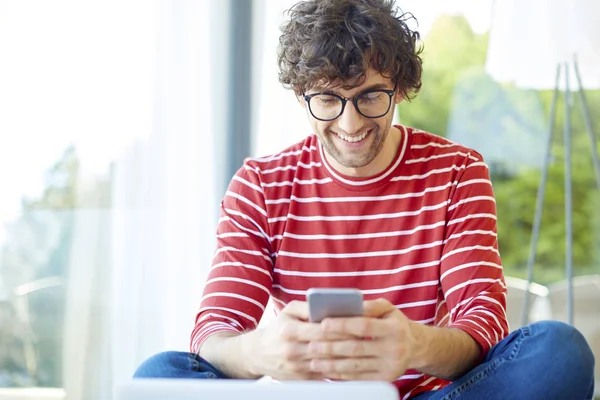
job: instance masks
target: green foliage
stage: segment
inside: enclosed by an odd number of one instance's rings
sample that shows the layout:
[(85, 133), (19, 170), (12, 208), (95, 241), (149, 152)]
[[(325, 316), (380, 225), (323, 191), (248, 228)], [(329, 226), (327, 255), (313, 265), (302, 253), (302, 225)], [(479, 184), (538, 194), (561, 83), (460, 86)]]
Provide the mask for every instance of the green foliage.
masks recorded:
[[(482, 153), (489, 165), (497, 201), (499, 244), (506, 275), (525, 278), (538, 189), (549, 130), (549, 118), (553, 92), (525, 90), (493, 81), (484, 71), (488, 35), (474, 34), (465, 18), (458, 16), (442, 16), (434, 25), (424, 41), (423, 61), (424, 65), (423, 86), (417, 98), (410, 103), (404, 102), (399, 107), (401, 123), (444, 136), (475, 149)], [(572, 176), (573, 198), (573, 261), (576, 274), (600, 273), (600, 193), (596, 186), (590, 153), (590, 140), (585, 128), (579, 95), (574, 93), (571, 117), (573, 137)], [(565, 105), (562, 93), (557, 104), (552, 156), (544, 202), (541, 231), (536, 253), (535, 280), (542, 284), (564, 279), (565, 273), (564, 148), (562, 134), (565, 118)], [(600, 91), (585, 91), (597, 138), (600, 133)]]

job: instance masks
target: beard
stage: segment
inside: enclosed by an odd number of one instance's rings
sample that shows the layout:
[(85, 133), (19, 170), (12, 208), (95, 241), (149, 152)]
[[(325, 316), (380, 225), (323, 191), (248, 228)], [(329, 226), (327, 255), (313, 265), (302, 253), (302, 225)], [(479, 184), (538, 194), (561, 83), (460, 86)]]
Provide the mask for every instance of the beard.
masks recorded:
[(382, 150), (389, 132), (389, 128), (383, 131), (375, 125), (364, 140), (366, 142), (362, 148), (354, 150), (349, 149), (345, 149), (338, 145), (339, 141), (343, 140), (335, 133), (329, 130), (320, 138), (324, 149), (337, 163), (346, 168), (360, 168), (365, 166), (372, 162)]

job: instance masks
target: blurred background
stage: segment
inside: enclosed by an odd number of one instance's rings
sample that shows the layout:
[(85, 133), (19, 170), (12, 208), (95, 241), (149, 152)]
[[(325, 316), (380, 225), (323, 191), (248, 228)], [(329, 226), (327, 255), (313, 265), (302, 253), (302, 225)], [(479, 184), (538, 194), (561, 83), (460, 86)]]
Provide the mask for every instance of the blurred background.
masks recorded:
[[(277, 79), (276, 48), (284, 11), (295, 2), (290, 0), (120, 0), (90, 1), (66, 0), (0, 0), (0, 399), (112, 399), (114, 385), (129, 379), (141, 361), (160, 350), (186, 350), (203, 284), (212, 257), (219, 204), (228, 183), (245, 157), (275, 153), (311, 133), (306, 117), (291, 92), (282, 88)], [(420, 31), (424, 46), (423, 88), (415, 100), (399, 105), (397, 122), (437, 134), (477, 149), (488, 162), (497, 199), (499, 243), (509, 290), (509, 317), (512, 330), (521, 326), (524, 293), (532, 293), (527, 322), (548, 318), (566, 320), (566, 256), (572, 252), (575, 325), (583, 331), (600, 359), (600, 198), (591, 149), (600, 149), (600, 33), (590, 17), (600, 14), (599, 1), (521, 0), (396, 0), (397, 5), (417, 18), (409, 23)], [(572, 225), (565, 224), (565, 152), (563, 126), (572, 125)], [(532, 260), (530, 248), (540, 181), (545, 170), (548, 177), (543, 199), (539, 239)], [(551, 113), (558, 62), (562, 65), (555, 113)], [(548, 164), (544, 164), (551, 122), (554, 134)], [(528, 261), (533, 264), (533, 285), (526, 285)], [(574, 68), (574, 54), (579, 62), (582, 92)], [(570, 225), (573, 239), (567, 247), (565, 237)], [(583, 112), (589, 110), (589, 127)]]

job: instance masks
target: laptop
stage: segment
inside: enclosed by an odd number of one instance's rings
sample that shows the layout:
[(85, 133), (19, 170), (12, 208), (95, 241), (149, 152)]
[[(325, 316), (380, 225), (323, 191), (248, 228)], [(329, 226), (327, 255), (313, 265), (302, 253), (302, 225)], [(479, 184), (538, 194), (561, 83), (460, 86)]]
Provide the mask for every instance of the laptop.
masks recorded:
[(336, 399), (353, 400), (375, 399), (380, 400), (399, 400), (398, 390), (391, 384), (386, 382), (335, 382), (311, 381), (292, 381), (268, 383), (264, 383), (248, 380), (207, 380), (167, 379), (137, 379), (118, 386), (116, 393), (116, 400), (202, 400), (206, 399), (231, 400), (328, 400)]

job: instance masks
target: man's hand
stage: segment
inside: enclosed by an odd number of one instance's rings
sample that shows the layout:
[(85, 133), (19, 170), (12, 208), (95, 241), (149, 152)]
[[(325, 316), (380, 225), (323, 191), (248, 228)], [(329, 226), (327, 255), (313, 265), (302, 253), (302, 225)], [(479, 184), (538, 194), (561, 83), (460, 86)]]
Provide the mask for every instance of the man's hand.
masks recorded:
[(306, 302), (292, 301), (281, 311), (275, 320), (265, 327), (252, 331), (245, 335), (244, 353), (248, 363), (248, 368), (253, 374), (258, 376), (267, 375), (279, 380), (309, 380), (322, 379), (326, 377), (321, 373), (310, 368), (314, 355), (309, 354), (309, 342), (325, 343), (330, 340), (351, 339), (350, 335), (324, 331), (318, 323), (308, 323), (308, 306)]
[[(404, 374), (411, 364), (412, 349), (417, 345), (413, 332), (413, 323), (389, 302), (383, 299), (364, 302), (365, 317), (341, 318), (329, 318), (322, 321), (320, 327), (323, 333), (329, 340), (312, 339), (308, 345), (308, 357), (305, 361), (312, 372), (330, 379), (347, 380), (382, 380), (390, 382)], [(342, 340), (330, 340), (333, 335), (347, 336)]]

